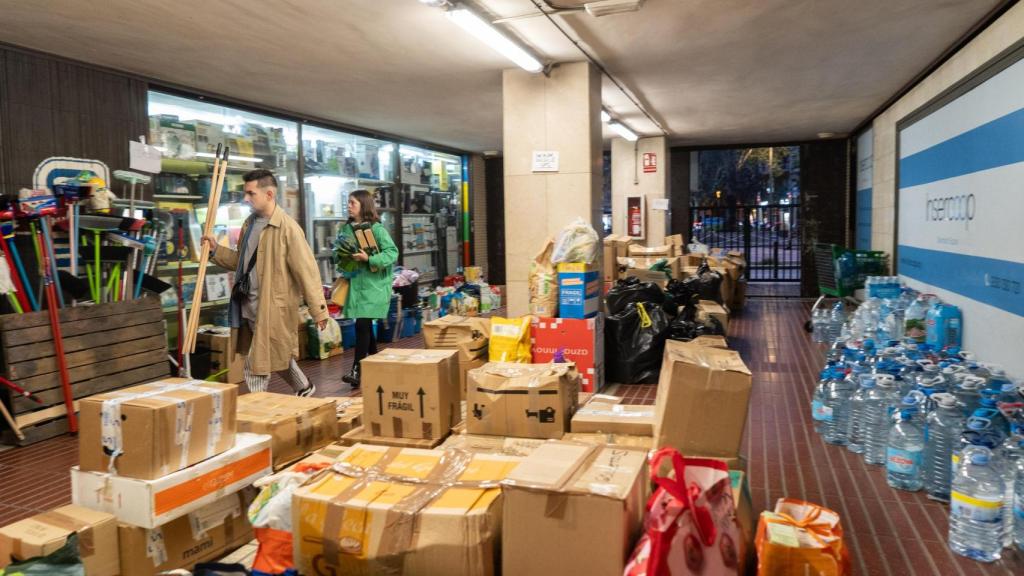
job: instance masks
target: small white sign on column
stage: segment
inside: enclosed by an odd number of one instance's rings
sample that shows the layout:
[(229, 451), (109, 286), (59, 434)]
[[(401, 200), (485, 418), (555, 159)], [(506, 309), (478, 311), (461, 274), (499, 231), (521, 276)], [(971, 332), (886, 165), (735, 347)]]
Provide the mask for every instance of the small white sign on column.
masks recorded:
[(532, 172), (559, 172), (559, 151), (538, 151), (534, 150), (532, 157)]

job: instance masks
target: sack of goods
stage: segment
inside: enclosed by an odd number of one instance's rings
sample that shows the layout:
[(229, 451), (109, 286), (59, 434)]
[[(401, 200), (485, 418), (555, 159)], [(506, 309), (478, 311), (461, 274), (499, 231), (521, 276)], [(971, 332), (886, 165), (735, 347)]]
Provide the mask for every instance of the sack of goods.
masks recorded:
[(530, 264), (529, 281), (530, 298), (529, 303), (529, 312), (534, 315), (552, 317), (557, 316), (558, 306), (558, 280), (555, 263), (553, 263), (551, 258), (555, 243), (549, 239), (544, 248), (534, 259)]
[(773, 512), (763, 512), (758, 525), (756, 539), (759, 576), (787, 576), (793, 574), (815, 574), (823, 576), (848, 576), (853, 574), (848, 549), (845, 545), (839, 515), (832, 510), (810, 503), (792, 499), (783, 498), (778, 500)]

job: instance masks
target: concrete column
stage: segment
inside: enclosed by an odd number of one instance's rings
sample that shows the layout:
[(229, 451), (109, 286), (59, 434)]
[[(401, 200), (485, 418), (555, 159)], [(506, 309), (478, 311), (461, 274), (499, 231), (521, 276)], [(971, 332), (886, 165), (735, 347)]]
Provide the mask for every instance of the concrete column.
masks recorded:
[[(600, 74), (590, 63), (559, 64), (548, 76), (517, 70), (505, 70), (503, 81), (504, 196), (506, 255), (506, 291), (509, 316), (528, 314), (529, 294), (529, 263), (542, 248), (546, 238), (553, 237), (567, 224), (578, 218), (586, 219), (596, 230), (600, 230), (601, 214), (601, 185)], [(559, 156), (557, 172), (533, 172), (532, 158), (535, 151), (555, 151)]]
[[(646, 197), (646, 221), (644, 242), (650, 246), (662, 245), (667, 234), (671, 215), (668, 211), (655, 209), (655, 200), (668, 198), (669, 169), (670, 163), (665, 137), (652, 137), (630, 142), (622, 138), (612, 139), (611, 161), (613, 226), (613, 234), (626, 234), (626, 197), (640, 195)], [(645, 154), (653, 154), (654, 165), (648, 165), (645, 169), (644, 158)], [(685, 205), (677, 208), (685, 210)]]

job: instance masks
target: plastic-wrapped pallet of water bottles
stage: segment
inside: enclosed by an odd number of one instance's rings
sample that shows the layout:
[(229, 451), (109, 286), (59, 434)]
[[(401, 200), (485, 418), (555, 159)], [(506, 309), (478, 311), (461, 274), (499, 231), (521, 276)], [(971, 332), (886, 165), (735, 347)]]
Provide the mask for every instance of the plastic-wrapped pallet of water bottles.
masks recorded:
[(1005, 547), (1016, 546), (1024, 551), (1024, 386), (1008, 377), (1003, 370), (961, 349), (961, 311), (931, 295), (893, 286), (893, 277), (871, 278), (872, 293), (886, 297), (871, 297), (849, 315), (841, 302), (813, 317), (816, 342), (828, 344), (824, 366), (813, 393), (811, 407), (815, 428), (824, 441), (861, 455), (867, 464), (881, 466), (891, 488), (912, 491), (925, 490), (929, 498), (950, 504), (949, 546), (957, 554), (988, 563), (999, 559)]

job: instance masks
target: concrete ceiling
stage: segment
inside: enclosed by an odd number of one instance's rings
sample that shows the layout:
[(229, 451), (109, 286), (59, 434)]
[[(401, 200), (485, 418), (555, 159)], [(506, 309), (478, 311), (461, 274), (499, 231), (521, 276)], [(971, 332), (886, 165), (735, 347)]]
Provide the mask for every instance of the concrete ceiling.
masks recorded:
[[(295, 0), (291, 1), (107, 0), (96, 3), (73, 0), (0, 0), (0, 41), (118, 69), (233, 98), (470, 151), (501, 149), (501, 70), (511, 64), (448, 21), (442, 11), (413, 0)], [(595, 18), (579, 11), (552, 17), (607, 68), (666, 130), (674, 143), (692, 145), (794, 141), (814, 138), (818, 132), (847, 133), (993, 8), (999, 0), (648, 0), (639, 12)], [(545, 17), (506, 23), (506, 27), (548, 61), (581, 61), (581, 52)], [(612, 114), (643, 135), (657, 135), (661, 132), (607, 77), (603, 83), (603, 101)], [(496, 18), (538, 12), (533, 0), (477, 0), (477, 6)], [(582, 0), (560, 0), (561, 5), (581, 5)]]

